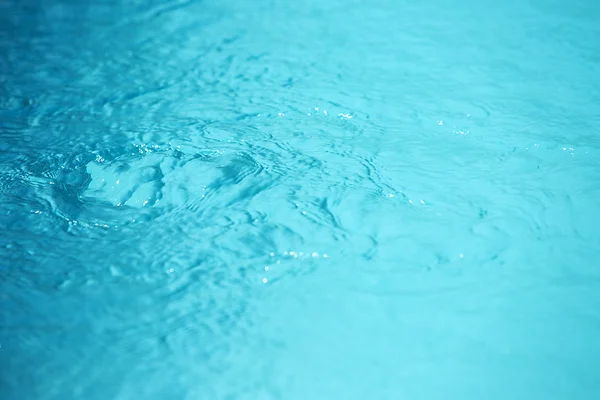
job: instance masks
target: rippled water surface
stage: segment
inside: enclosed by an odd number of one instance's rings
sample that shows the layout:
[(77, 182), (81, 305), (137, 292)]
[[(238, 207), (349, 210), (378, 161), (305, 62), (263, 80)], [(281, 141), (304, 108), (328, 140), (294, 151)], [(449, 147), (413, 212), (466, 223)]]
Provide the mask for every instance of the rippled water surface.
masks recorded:
[(459, 1), (371, 0), (101, 0), (3, 0), (0, 4), (0, 395), (6, 400), (252, 399), (600, 399), (600, 3), (591, 0)]

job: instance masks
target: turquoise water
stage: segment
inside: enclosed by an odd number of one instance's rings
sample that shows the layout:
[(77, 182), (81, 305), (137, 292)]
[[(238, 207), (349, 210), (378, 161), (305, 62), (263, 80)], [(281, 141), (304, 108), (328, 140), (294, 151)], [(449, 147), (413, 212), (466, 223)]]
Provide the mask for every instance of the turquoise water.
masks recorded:
[(0, 394), (4, 400), (254, 399), (600, 399), (600, 3), (593, 1), (443, 1), (273, 0), (140, 1), (6, 0), (0, 4)]

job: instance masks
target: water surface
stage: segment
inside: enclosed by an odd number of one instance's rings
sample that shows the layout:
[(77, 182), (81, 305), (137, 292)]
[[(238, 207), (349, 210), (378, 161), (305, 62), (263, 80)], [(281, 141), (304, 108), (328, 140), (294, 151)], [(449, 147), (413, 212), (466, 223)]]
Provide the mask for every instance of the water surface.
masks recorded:
[(0, 389), (3, 399), (116, 399), (592, 399), (600, 396), (600, 208), (600, 56), (600, 3), (592, 1), (505, 1), (213, 0), (63, 1), (10, 0), (0, 3)]

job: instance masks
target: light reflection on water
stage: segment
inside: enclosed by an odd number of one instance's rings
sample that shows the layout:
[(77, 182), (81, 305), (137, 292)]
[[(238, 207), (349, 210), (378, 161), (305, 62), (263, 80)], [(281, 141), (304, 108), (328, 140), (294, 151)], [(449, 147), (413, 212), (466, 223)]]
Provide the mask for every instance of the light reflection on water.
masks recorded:
[(8, 1), (0, 5), (0, 318), (1, 391), (6, 399), (203, 399), (594, 398), (600, 391), (597, 369), (600, 297), (598, 206), (600, 176), (597, 102), (600, 97), (600, 65), (595, 46), (600, 35), (595, 2), (440, 2), (335, 0), (294, 2), (111, 0), (91, 4), (72, 1)]

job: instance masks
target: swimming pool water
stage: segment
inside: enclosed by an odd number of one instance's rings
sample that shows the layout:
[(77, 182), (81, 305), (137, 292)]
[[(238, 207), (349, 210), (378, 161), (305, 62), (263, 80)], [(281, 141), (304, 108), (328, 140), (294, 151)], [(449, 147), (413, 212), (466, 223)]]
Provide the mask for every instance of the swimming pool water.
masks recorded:
[(462, 1), (360, 0), (104, 0), (90, 3), (72, 0), (6, 0), (0, 3), (0, 396), (5, 400), (253, 399), (592, 399), (600, 397), (600, 22), (600, 3), (590, 0)]

